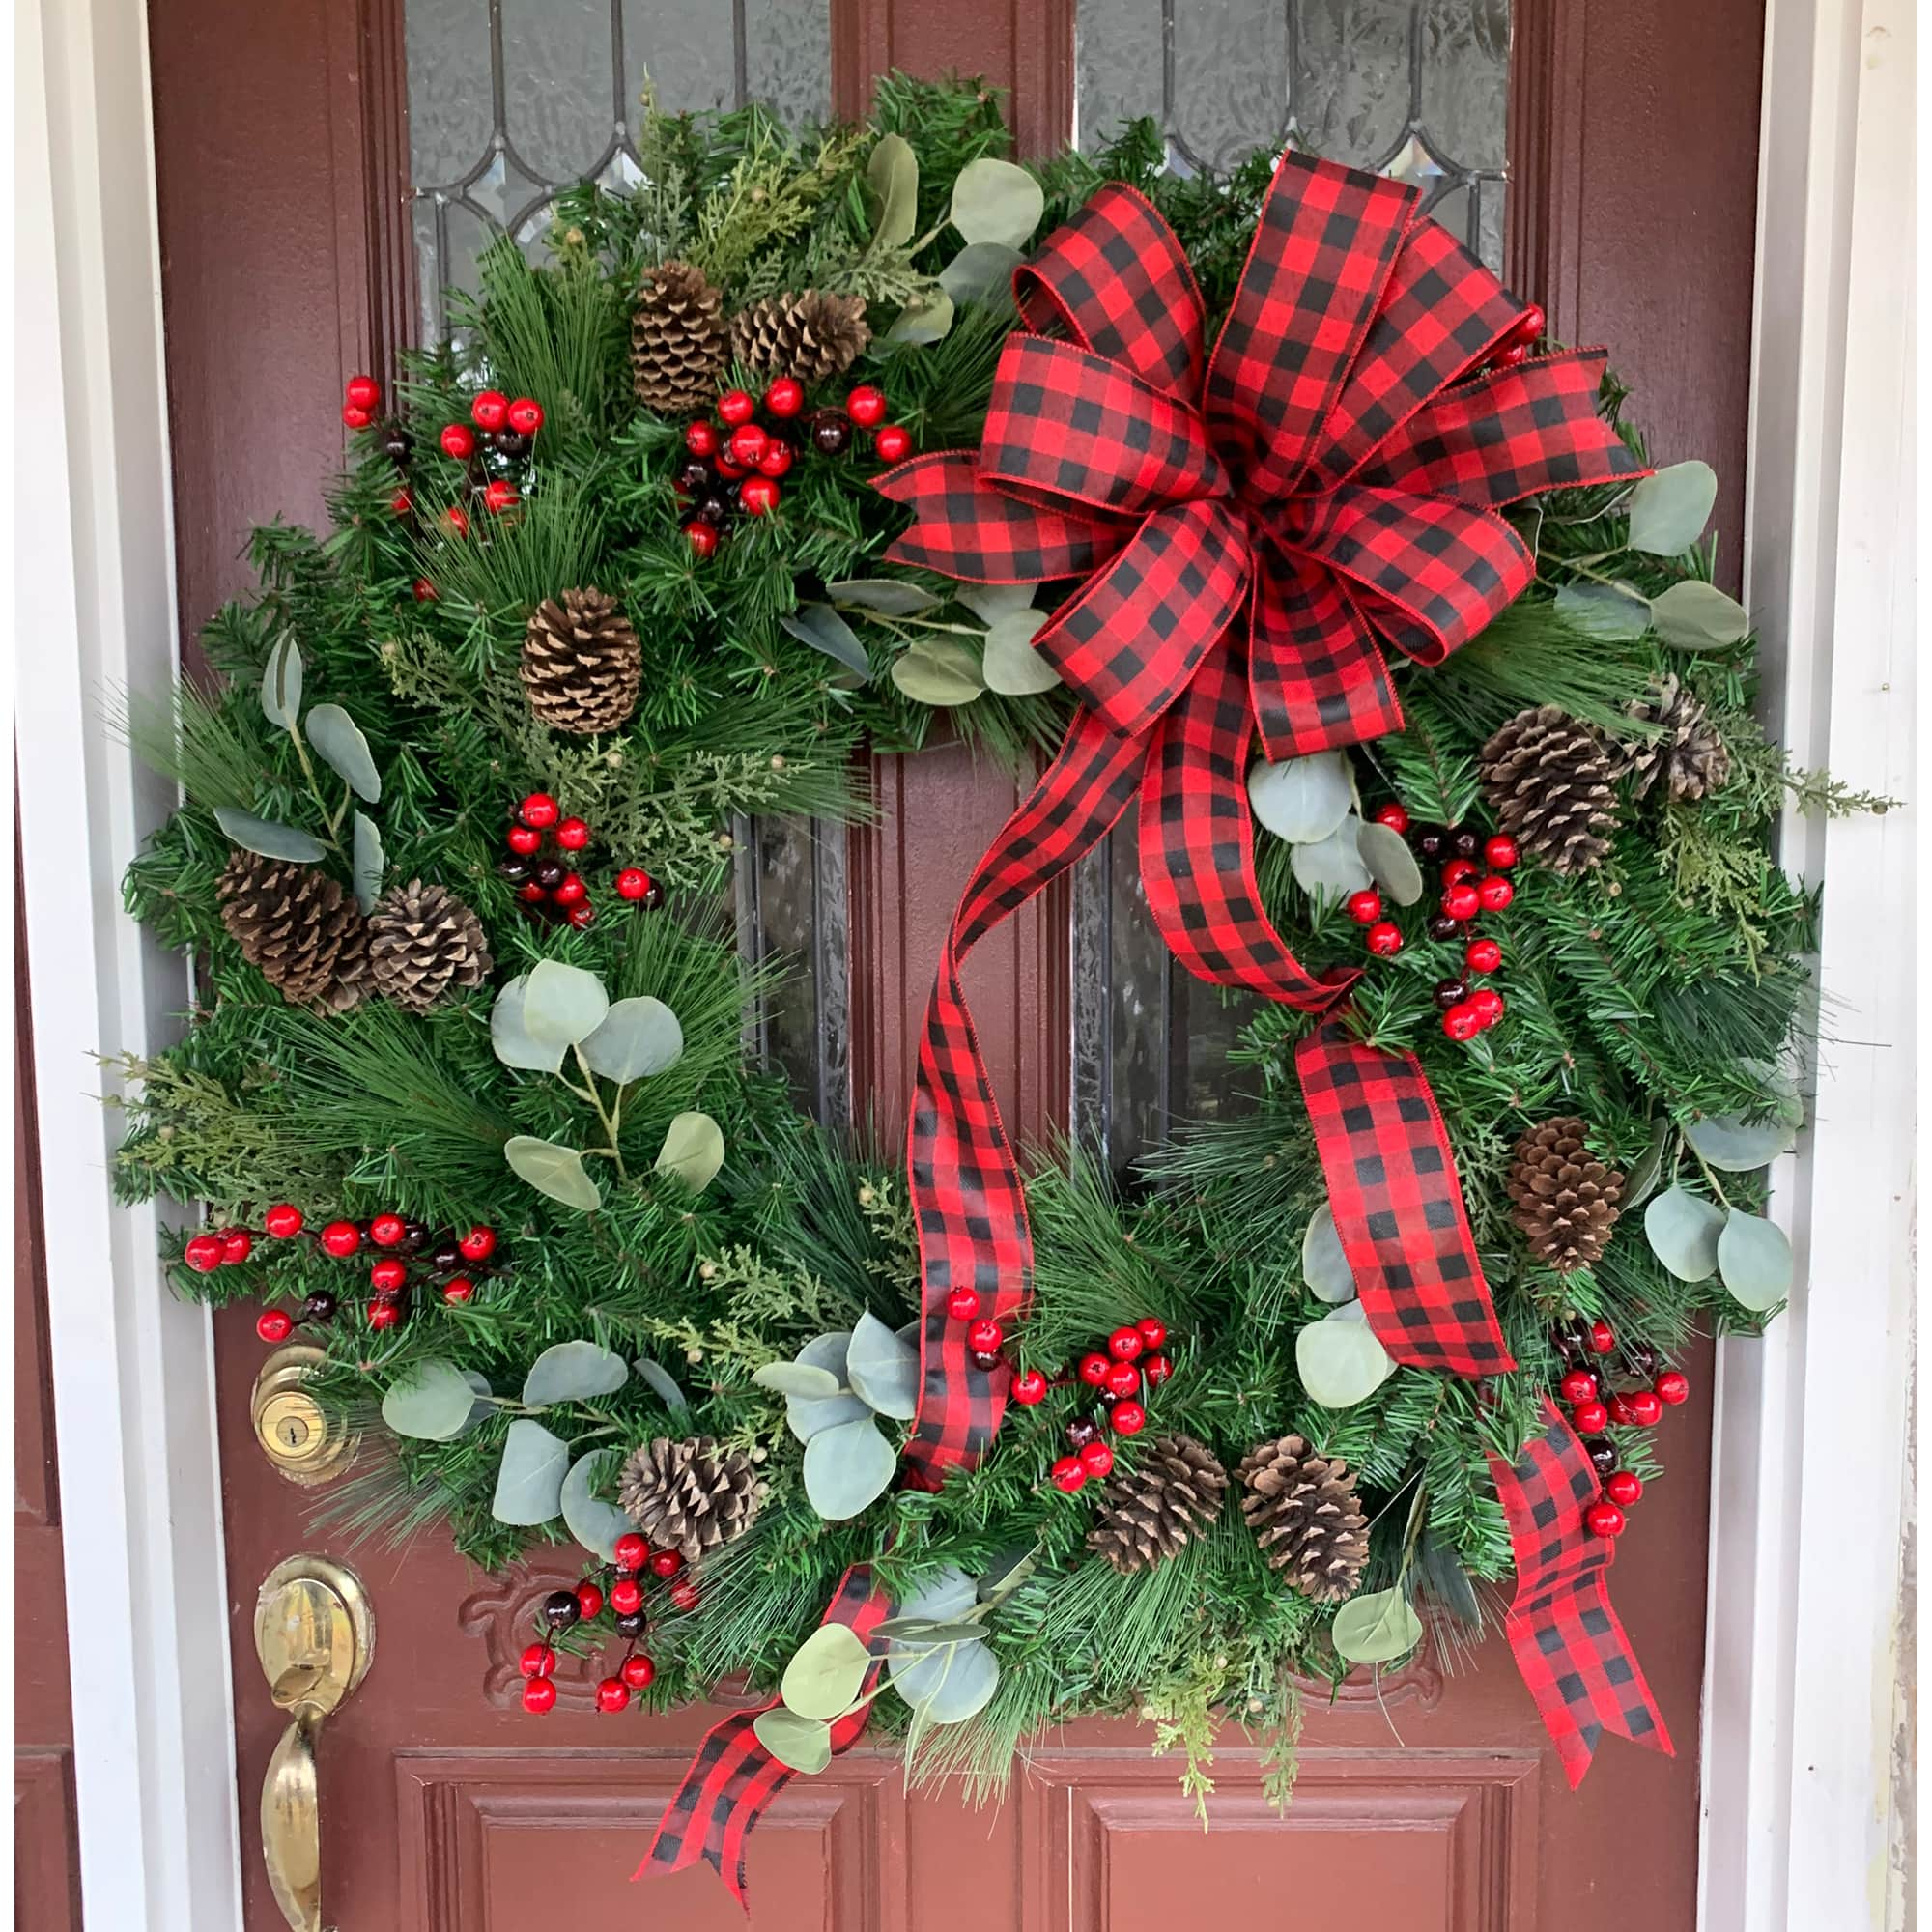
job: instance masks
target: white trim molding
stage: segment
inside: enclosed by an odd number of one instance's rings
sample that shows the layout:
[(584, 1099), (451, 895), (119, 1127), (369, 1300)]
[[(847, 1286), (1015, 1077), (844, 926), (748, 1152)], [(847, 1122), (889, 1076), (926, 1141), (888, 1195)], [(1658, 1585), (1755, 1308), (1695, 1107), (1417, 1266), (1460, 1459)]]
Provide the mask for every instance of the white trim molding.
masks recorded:
[(1892, 1855), (1897, 1691), (1913, 1636), (1901, 1624), (1913, 1328), (1915, 781), (1914, 0), (1769, 0), (1762, 135), (1745, 590), (1764, 641), (1767, 720), (1801, 762), (1906, 801), (1881, 817), (1788, 817), (1781, 847), (1787, 868), (1824, 885), (1818, 980), (1821, 1035), (1812, 1129), (1776, 1175), (1775, 1210), (1798, 1246), (1800, 1289), (1763, 1341), (1727, 1343), (1719, 1352), (1702, 1771), (1702, 1932), (1882, 1932), (1899, 1922)]
[(186, 995), (182, 964), (152, 948), (119, 907), (121, 872), (174, 802), (105, 725), (117, 691), (165, 694), (176, 670), (175, 613), (158, 248), (145, 9), (140, 0), (21, 0), (16, 15), (15, 637), (74, 639), (74, 648), (40, 651), (16, 682), (16, 741), (41, 1150), (47, 1223), (48, 1324), (63, 1510), (82, 1909), (88, 1925), (140, 1932), (219, 1932), (242, 1925), (234, 1731), (211, 1333), (207, 1314), (172, 1295), (157, 1265), (156, 1212), (114, 1208), (109, 1168), (120, 1129), (89, 1050), (139, 1053), (166, 1037)]

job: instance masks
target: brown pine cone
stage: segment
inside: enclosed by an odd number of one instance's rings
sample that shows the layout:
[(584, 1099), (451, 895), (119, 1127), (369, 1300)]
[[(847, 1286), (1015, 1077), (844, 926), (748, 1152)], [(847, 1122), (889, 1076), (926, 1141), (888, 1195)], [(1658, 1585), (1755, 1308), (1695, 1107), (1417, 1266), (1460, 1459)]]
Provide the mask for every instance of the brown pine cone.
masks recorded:
[(870, 339), (864, 298), (854, 296), (838, 297), (808, 291), (802, 295), (781, 294), (756, 301), (734, 316), (729, 324), (732, 358), (751, 367), (765, 381), (787, 376), (809, 384), (843, 374), (865, 350)]
[(1624, 1176), (1591, 1154), (1585, 1147), (1586, 1121), (1573, 1116), (1547, 1121), (1523, 1132), (1516, 1143), (1506, 1185), (1515, 1222), (1538, 1259), (1561, 1273), (1594, 1265), (1602, 1254), (1617, 1219)]
[(369, 980), (372, 989), (412, 1011), (426, 1011), (449, 992), (473, 988), (485, 982), (493, 963), (484, 930), (474, 912), (442, 887), (415, 880), (388, 891), (369, 917)]
[(367, 927), (358, 906), (334, 879), (312, 867), (274, 860), (237, 849), (217, 886), (222, 923), (244, 955), (291, 1004), (340, 1012), (354, 1007), (367, 991)]
[(1238, 1477), (1245, 1490), (1241, 1512), (1269, 1565), (1281, 1572), (1291, 1586), (1318, 1603), (1344, 1601), (1357, 1589), (1369, 1553), (1368, 1524), (1357, 1495), (1354, 1476), (1343, 1460), (1317, 1455), (1302, 1436), (1290, 1435), (1253, 1448), (1239, 1465)]
[(614, 600), (593, 587), (565, 589), (560, 600), (544, 600), (528, 619), (519, 670), (532, 712), (546, 726), (570, 733), (585, 735), (620, 729), (634, 711), (641, 682), (641, 650), (637, 633)]
[(1731, 761), (1727, 748), (1707, 718), (1705, 707), (1674, 674), (1666, 674), (1650, 696), (1632, 706), (1632, 717), (1662, 728), (1659, 735), (1618, 745), (1616, 775), (1634, 775), (1634, 796), (1645, 798), (1660, 778), (1664, 779), (1668, 798), (1695, 800), (1721, 787), (1730, 777)]
[(634, 388), (640, 403), (657, 414), (672, 419), (701, 412), (713, 399), (726, 360), (727, 331), (722, 313), (722, 298), (699, 270), (681, 262), (669, 262), (645, 271), (633, 308), (632, 355)]
[(1210, 1450), (1193, 1438), (1179, 1435), (1159, 1437), (1148, 1445), (1134, 1470), (1117, 1469), (1104, 1486), (1087, 1546), (1119, 1571), (1139, 1571), (1171, 1557), (1208, 1530), (1220, 1510), (1228, 1480), (1226, 1471)]
[(734, 1540), (752, 1526), (767, 1490), (747, 1456), (721, 1448), (712, 1437), (680, 1439), (658, 1438), (632, 1453), (620, 1476), (619, 1503), (650, 1543), (659, 1548), (677, 1548), (689, 1563), (696, 1564), (705, 1552)]
[(1615, 758), (1610, 747), (1592, 728), (1574, 720), (1553, 705), (1519, 713), (1495, 732), (1482, 749), (1480, 766), (1484, 794), (1504, 832), (1516, 838), (1522, 850), (1559, 872), (1577, 873), (1600, 865), (1609, 849), (1606, 834), (1616, 826)]

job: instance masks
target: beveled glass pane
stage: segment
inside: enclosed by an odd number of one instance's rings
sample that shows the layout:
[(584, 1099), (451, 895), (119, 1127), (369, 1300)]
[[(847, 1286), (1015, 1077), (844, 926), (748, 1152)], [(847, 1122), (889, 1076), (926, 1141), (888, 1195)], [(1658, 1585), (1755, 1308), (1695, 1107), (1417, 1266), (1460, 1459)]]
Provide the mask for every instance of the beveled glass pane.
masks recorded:
[(622, 0), (622, 21), (624, 44), (626, 115), (634, 133), (638, 124), (639, 106), (647, 77), (655, 87), (661, 103), (694, 111), (730, 107), (740, 97), (734, 50), (737, 10), (729, 5), (694, 5), (691, 0)]
[(789, 127), (828, 120), (830, 113), (831, 24), (827, 0), (743, 0), (745, 65), (742, 99), (763, 101)]
[(408, 73), (409, 134), (412, 182), (418, 188), (455, 183), (488, 156), (495, 131), (490, 0), (407, 0), (404, 24)]
[(1506, 101), (1509, 72), (1510, 14), (1508, 0), (1424, 0), (1420, 14), (1420, 95), (1418, 118), (1440, 152), (1463, 168), (1502, 169), (1506, 161)]
[(1173, 10), (1173, 97), (1167, 124), (1172, 139), (1190, 164), (1222, 170), (1258, 147), (1278, 147), (1289, 132), (1289, 67), (1288, 17), (1278, 0), (1196, 0), (1196, 4), (1177, 4)]
[(1410, 53), (1416, 0), (1299, 0), (1294, 9), (1299, 30), (1292, 100), (1298, 138), (1310, 151), (1351, 166), (1379, 169), (1402, 145), (1411, 119)]
[(1161, 7), (1145, 0), (1080, 0), (1075, 13), (1077, 92), (1076, 97), (1076, 135), (1082, 148), (1095, 148), (1114, 138), (1122, 123), (1149, 115), (1162, 120), (1164, 112), (1163, 74), (1164, 62)]
[(611, 0), (499, 0), (502, 29), (505, 134), (513, 151), (534, 176), (554, 184), (594, 174), (611, 142), (618, 118)]

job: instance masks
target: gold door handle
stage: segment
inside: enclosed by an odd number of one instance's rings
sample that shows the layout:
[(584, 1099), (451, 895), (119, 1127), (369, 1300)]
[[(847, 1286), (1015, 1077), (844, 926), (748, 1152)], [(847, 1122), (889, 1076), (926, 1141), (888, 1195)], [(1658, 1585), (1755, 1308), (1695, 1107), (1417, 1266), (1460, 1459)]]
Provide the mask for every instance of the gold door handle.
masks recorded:
[(362, 1680), (373, 1658), (374, 1623), (367, 1592), (352, 1569), (325, 1557), (302, 1554), (280, 1563), (261, 1584), (255, 1621), (256, 1648), (274, 1704), (293, 1719), (270, 1758), (262, 1791), (261, 1827), (264, 1856), (273, 1893), (292, 1932), (322, 1932), (320, 1809), (317, 1742), (324, 1718), (342, 1704)]

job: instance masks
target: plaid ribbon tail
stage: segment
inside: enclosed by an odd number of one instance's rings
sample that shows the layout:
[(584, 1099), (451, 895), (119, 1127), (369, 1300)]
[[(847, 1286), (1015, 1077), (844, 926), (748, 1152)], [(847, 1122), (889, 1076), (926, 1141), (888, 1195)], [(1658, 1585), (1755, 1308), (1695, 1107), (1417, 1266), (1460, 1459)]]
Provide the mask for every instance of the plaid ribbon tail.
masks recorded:
[(1296, 1067), (1339, 1235), (1371, 1329), (1396, 1362), (1469, 1378), (1497, 1374), (1514, 1368), (1477, 1256), (1441, 1115), (1417, 1059), (1364, 1046), (1332, 1022), (1314, 1030), (1297, 1047)]
[(1543, 1432), (1530, 1439), (1514, 1465), (1492, 1454), (1489, 1460), (1510, 1534), (1519, 1578), (1507, 1627), (1514, 1656), (1574, 1790), (1580, 1781), (1605, 1730), (1674, 1756), (1664, 1720), (1607, 1594), (1607, 1571), (1614, 1555), (1614, 1540), (1591, 1534), (1582, 1514), (1600, 1493), (1600, 1481), (1579, 1439), (1552, 1403), (1544, 1398)]
[[(734, 1712), (706, 1732), (647, 1849), (633, 1880), (682, 1869), (702, 1859), (711, 1865), (749, 1916), (744, 1856), (751, 1830), (795, 1773), (770, 1754), (754, 1734), (755, 1720), (776, 1699), (757, 1710)], [(864, 1639), (892, 1613), (892, 1602), (865, 1565), (846, 1571), (821, 1622), (845, 1624)], [(846, 1749), (863, 1731), (869, 1712), (869, 1703), (833, 1725), (833, 1751)], [(870, 1690), (881, 1665), (874, 1662), (861, 1689)]]

